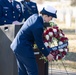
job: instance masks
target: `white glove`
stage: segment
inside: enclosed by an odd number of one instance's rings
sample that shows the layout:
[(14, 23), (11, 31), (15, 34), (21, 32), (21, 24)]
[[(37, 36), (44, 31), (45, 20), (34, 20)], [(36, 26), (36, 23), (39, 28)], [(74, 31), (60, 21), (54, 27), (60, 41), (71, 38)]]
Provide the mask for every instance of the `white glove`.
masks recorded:
[(49, 54), (47, 57), (48, 61), (50, 61), (54, 60), (54, 58), (52, 54)]

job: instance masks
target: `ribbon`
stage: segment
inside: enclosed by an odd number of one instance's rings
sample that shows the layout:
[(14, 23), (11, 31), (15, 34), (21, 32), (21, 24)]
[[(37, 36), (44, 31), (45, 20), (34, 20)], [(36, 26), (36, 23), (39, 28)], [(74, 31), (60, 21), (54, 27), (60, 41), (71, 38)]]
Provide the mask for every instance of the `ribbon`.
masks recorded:
[(60, 45), (56, 46), (55, 46), (51, 48), (47, 49), (50, 51), (54, 51), (57, 50), (62, 49), (68, 46), (68, 42), (66, 42)]

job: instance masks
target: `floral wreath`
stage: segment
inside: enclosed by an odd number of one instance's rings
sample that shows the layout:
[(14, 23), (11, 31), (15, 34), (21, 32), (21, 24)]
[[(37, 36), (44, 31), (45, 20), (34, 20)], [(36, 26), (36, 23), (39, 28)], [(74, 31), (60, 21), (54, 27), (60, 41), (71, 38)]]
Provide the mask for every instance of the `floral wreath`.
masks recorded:
[(47, 49), (48, 47), (48, 50), (50, 53), (51, 54), (54, 56), (54, 60), (60, 60), (64, 58), (67, 54), (69, 50), (68, 45), (68, 39), (65, 35), (63, 31), (60, 29), (59, 28), (57, 25), (53, 24), (52, 26), (47, 28), (47, 29), (44, 30), (43, 37), (44, 43), (46, 47)]

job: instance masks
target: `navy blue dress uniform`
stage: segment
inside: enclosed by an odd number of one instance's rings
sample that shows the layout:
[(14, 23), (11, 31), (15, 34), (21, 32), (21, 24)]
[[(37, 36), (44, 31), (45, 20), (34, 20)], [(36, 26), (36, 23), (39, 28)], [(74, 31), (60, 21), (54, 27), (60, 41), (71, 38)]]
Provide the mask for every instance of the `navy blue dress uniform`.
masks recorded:
[[(17, 34), (10, 47), (11, 47), (11, 48), (16, 56), (16, 57), (18, 61), (18, 70), (19, 68), (18, 72), (19, 70), (19, 75), (38, 75), (38, 68), (35, 57), (33, 47), (34, 41), (36, 43), (40, 51), (43, 55), (47, 57), (49, 54), (49, 52), (45, 46), (43, 40), (43, 35), (42, 37), (43, 33), (43, 29), (44, 25), (43, 17), (38, 15), (39, 14), (34, 14), (28, 18), (24, 23), (24, 24), (21, 28)], [(43, 14), (44, 12), (45, 14), (56, 18), (56, 13), (51, 13), (47, 11), (44, 9), (40, 12)]]
[[(16, 37), (11, 45), (12, 51), (13, 49), (17, 57), (17, 59), (18, 59), (20, 63), (19, 67), (20, 71), (19, 70), (20, 74), (18, 75), (26, 75), (28, 74), (25, 74), (27, 70), (27, 73), (30, 73), (28, 75), (34, 75), (38, 75), (37, 66), (35, 59), (34, 52), (33, 53), (33, 48), (34, 40), (35, 40), (41, 52), (46, 56), (50, 53), (47, 51), (45, 46), (44, 45), (43, 41), (42, 40), (43, 26), (43, 21), (42, 17), (38, 17), (38, 16), (39, 15), (35, 14), (33, 15), (27, 20), (26, 21), (18, 33)], [(24, 66), (26, 69), (26, 70), (25, 72)], [(31, 71), (32, 69), (32, 73)]]
[(0, 0), (0, 25), (8, 24), (12, 24), (13, 21), (17, 21), (21, 22), (23, 19), (22, 12), (22, 8), (19, 2), (13, 0), (13, 1), (12, 5), (11, 2), (10, 4), (8, 0)]
[(38, 10), (37, 5), (35, 2), (29, 1), (27, 3), (27, 0), (24, 0), (20, 2), (23, 4), (23, 11), (24, 9), (23, 14), (26, 21), (27, 19), (28, 18), (32, 15), (36, 13), (38, 14)]

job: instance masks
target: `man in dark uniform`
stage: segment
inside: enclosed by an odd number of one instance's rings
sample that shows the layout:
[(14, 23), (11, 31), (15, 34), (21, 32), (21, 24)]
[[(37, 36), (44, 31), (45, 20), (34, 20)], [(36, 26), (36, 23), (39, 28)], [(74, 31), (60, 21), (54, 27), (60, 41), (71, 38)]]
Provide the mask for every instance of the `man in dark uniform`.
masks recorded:
[(34, 14), (25, 21), (23, 26), (21, 28), (13, 41), (11, 45), (11, 48), (14, 52), (19, 63), (18, 64), (19, 71), (19, 75), (38, 75), (38, 69), (34, 53), (33, 46), (33, 45), (35, 41), (41, 53), (45, 55), (43, 56), (46, 56), (48, 60), (48, 61), (52, 61), (53, 60), (53, 56), (50, 54), (49, 53), (43, 42), (43, 32), (44, 22), (49, 22), (49, 21), (53, 19), (51, 18), (57, 18), (56, 11), (56, 9), (50, 6), (46, 6), (41, 12), (42, 15), (40, 17), (38, 14)]
[(0, 0), (0, 25), (9, 24), (15, 24), (16, 25), (21, 23), (23, 19), (22, 13), (22, 9), (20, 3), (14, 0)]
[(38, 10), (37, 5), (36, 3), (29, 0), (22, 0), (21, 2), (23, 6), (23, 14), (26, 21), (27, 19), (27, 18), (36, 13), (38, 14)]

